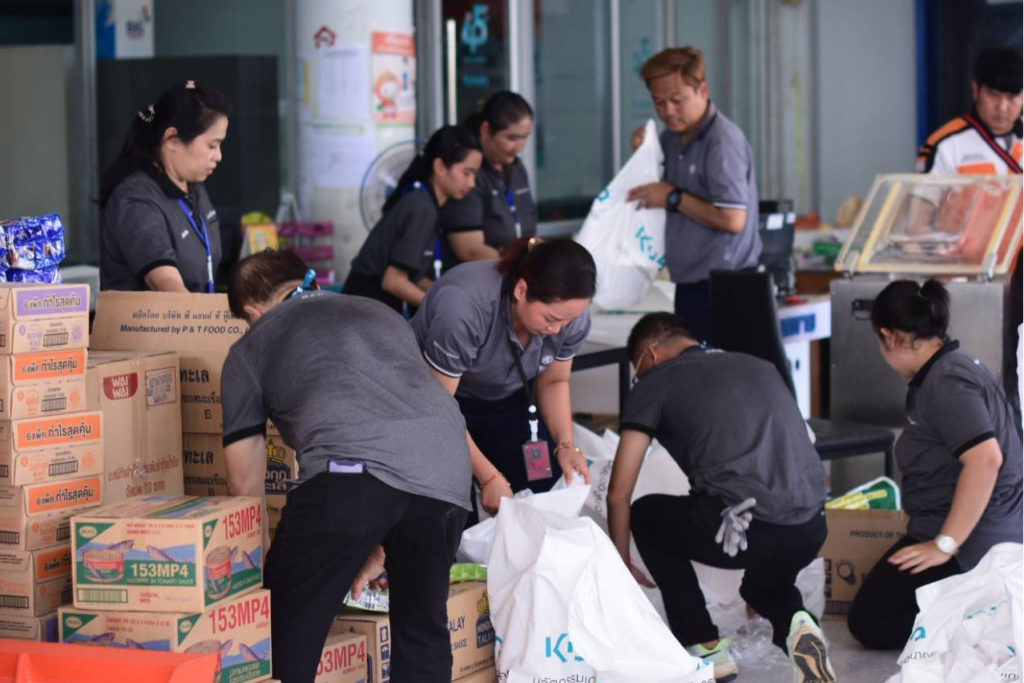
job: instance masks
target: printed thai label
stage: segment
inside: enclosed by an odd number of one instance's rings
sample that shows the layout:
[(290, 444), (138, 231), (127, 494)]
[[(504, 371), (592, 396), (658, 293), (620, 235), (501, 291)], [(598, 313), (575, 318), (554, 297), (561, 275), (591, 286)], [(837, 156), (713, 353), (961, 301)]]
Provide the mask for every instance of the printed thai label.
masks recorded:
[(54, 287), (30, 287), (18, 288), (14, 289), (15, 309), (18, 317), (67, 315), (77, 313), (88, 313), (90, 300), (88, 285), (66, 285)]
[(25, 487), (24, 492), (26, 499), (26, 510), (29, 515), (34, 515), (94, 505), (99, 505), (102, 501), (102, 477), (97, 475), (80, 479), (47, 483)]
[(13, 380), (17, 382), (85, 376), (87, 351), (83, 349), (72, 349), (72, 350), (19, 354), (11, 356), (13, 367)]
[(30, 420), (23, 420), (15, 423), (14, 447), (18, 450), (26, 450), (66, 444), (77, 443), (99, 440), (102, 435), (102, 412), (88, 412)]

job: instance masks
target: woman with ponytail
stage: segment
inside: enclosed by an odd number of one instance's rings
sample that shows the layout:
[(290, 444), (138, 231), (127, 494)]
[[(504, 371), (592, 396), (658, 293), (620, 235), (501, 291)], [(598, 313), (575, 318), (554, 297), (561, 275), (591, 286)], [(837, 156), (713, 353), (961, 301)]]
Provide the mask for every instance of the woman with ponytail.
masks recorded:
[(590, 319), (587, 310), (595, 291), (596, 267), (587, 249), (568, 239), (545, 241), (523, 237), (508, 244), (500, 260), (469, 262), (452, 269), (430, 290), (411, 324), (433, 376), (457, 399), (466, 421), (474, 477), (480, 488), (483, 507), (494, 514), (501, 499), (525, 488), (538, 492), (549, 490), (564, 471), (568, 479), (581, 474), (589, 484), (590, 473), (582, 453), (573, 443), (569, 380), (573, 359), (590, 330)]
[(849, 630), (866, 648), (901, 649), (910, 635), (917, 612), (916, 588), (971, 569), (998, 542), (1022, 542), (1022, 447), (1010, 407), (1000, 384), (980, 363), (959, 349), (959, 343), (946, 337), (949, 320), (949, 296), (943, 284), (931, 279), (922, 285), (906, 280), (890, 283), (875, 300), (870, 318), (885, 362), (908, 381), (907, 421), (896, 447), (896, 457), (902, 476), (902, 503), (909, 516), (907, 535), (887, 552), (866, 577), (852, 604), (848, 619)]
[(464, 198), (450, 203), (441, 210), (443, 230), (446, 236), (445, 267), (461, 262), (498, 258), (500, 249), (518, 237), (535, 235), (537, 227), (537, 210), (532, 197), (525, 166), (519, 157), (533, 129), (534, 118), (532, 109), (523, 97), (511, 91), (502, 91), (489, 96), (479, 111), (468, 118), (464, 124), (475, 132), (480, 140), (484, 156), (484, 162), (478, 174), (476, 189)]
[(353, 262), (344, 287), (344, 293), (378, 299), (401, 313), (404, 304), (418, 307), (433, 281), (440, 277), (441, 253), (438, 212), (448, 201), (466, 196), (472, 190), (482, 159), (479, 142), (469, 130), (462, 126), (445, 126), (436, 131), (399, 179), (397, 188), (388, 198), (383, 207), (383, 216), (373, 228)]
[(101, 289), (214, 292), (216, 272), (222, 257), (217, 213), (203, 184), (222, 159), (221, 146), (227, 134), (230, 106), (226, 99), (213, 89), (190, 80), (170, 88), (154, 103), (135, 113), (119, 155), (102, 174), (99, 201), (101, 212)]

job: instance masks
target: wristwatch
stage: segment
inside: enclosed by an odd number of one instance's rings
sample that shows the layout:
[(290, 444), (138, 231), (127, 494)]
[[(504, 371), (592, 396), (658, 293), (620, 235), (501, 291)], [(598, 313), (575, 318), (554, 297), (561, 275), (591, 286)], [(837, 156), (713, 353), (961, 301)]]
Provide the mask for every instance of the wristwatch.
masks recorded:
[(683, 192), (681, 188), (676, 187), (669, 194), (666, 201), (666, 213), (673, 213), (678, 212), (678, 205), (681, 199)]
[(951, 536), (940, 534), (935, 537), (934, 541), (939, 550), (946, 554), (951, 555), (955, 554), (958, 549), (959, 545)]

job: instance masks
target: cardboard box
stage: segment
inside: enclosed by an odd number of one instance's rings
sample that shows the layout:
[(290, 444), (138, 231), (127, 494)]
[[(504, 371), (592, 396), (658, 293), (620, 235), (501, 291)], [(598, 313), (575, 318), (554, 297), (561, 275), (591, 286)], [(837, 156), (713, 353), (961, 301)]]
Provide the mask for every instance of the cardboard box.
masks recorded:
[(58, 642), (59, 633), (57, 611), (43, 616), (24, 616), (0, 614), (0, 638), (11, 638), (47, 642)]
[(69, 478), (95, 475), (102, 476), (104, 467), (103, 448), (104, 431), (102, 414), (98, 412), (83, 412), (71, 414), (11, 421), (0, 421), (0, 484), (17, 486), (53, 482)]
[(58, 513), (69, 515), (79, 512), (86, 508), (102, 504), (102, 475), (93, 475), (74, 479), (21, 486), (0, 486), (0, 508), (9, 508), (20, 511), (25, 517)]
[(458, 683), (498, 683), (498, 675), (496, 669), (493, 665), (461, 678), (454, 680)]
[(133, 292), (103, 291), (98, 298), (92, 336), (92, 349), (112, 350), (178, 351), (180, 355), (180, 384), (183, 428), (185, 432), (218, 434), (223, 432), (220, 384), (222, 367), (230, 346), (246, 332), (247, 324), (231, 315), (225, 294), (178, 294), (155, 292)]
[(328, 635), (317, 670), (314, 683), (365, 683), (368, 676), (366, 644), (366, 637), (361, 634), (343, 630), (332, 630)]
[[(228, 495), (226, 463), (220, 434), (201, 434), (185, 433), (182, 438), (184, 469), (185, 491), (187, 495), (209, 496)], [(289, 481), (294, 480), (298, 477), (298, 470), (296, 452), (284, 444), (280, 436), (268, 434), (266, 438), (267, 448), (267, 467), (265, 491), (267, 495), (285, 495), (289, 489)]]
[(210, 606), (259, 587), (262, 582), (263, 555), (262, 550), (263, 506), (261, 499), (250, 497), (211, 498), (154, 496), (125, 501), (93, 510), (72, 519), (72, 544), (74, 555), (74, 605), (80, 609), (100, 609), (124, 611), (152, 611), (201, 612)]
[(0, 353), (5, 354), (32, 352), (47, 350), (87, 348), (89, 339), (89, 310), (90, 296), (88, 284), (65, 284), (43, 285), (4, 283), (0, 285)]
[(906, 534), (907, 517), (903, 511), (874, 510), (826, 510), (828, 536), (819, 554), (825, 561), (825, 580), (826, 614), (847, 615), (853, 599), (863, 582), (864, 578), (887, 550)]
[(146, 352), (95, 351), (88, 358), (87, 389), (88, 409), (102, 412), (107, 433), (117, 435), (117, 448), (107, 448), (104, 459), (107, 503), (111, 503), (144, 495), (182, 495), (184, 491), (181, 445), (182, 436), (179, 379), (180, 366), (177, 352), (150, 351)]
[(468, 582), (451, 585), (447, 606), (453, 661), (452, 680), (457, 679), (479, 670), (494, 666), (494, 645), (495, 633), (489, 617), (489, 605), (485, 582)]
[[(448, 620), (453, 658), (452, 681), (480, 670), (494, 667), (494, 645), (495, 633), (490, 621), (486, 582), (467, 582), (451, 586), (447, 606)], [(370, 670), (369, 678), (374, 681), (390, 681), (391, 638), (388, 615), (347, 609), (335, 621), (333, 629), (361, 633), (367, 637), (367, 662)]]
[(259, 589), (229, 599), (199, 613), (131, 612), (88, 610), (66, 607), (59, 609), (60, 643), (83, 643), (130, 649), (192, 653), (220, 652), (222, 671), (219, 681), (236, 683), (265, 680), (271, 676), (271, 647), (270, 592)]
[(6, 578), (0, 575), (0, 613), (33, 616), (45, 615), (70, 602), (72, 587), (70, 575), (60, 578), (40, 583), (26, 577), (19, 580)]
[(60, 414), (86, 410), (85, 393), (86, 349), (55, 350), (0, 357), (0, 420), (7, 420)]
[(76, 511), (53, 513), (28, 517), (22, 509), (14, 506), (0, 506), (0, 547), (27, 550), (39, 549), (70, 541), (70, 516)]
[(0, 577), (27, 577), (37, 582), (42, 582), (70, 575), (72, 566), (70, 544), (62, 545), (35, 551), (25, 551), (0, 548)]
[(351, 632), (361, 634), (366, 638), (367, 679), (376, 683), (386, 683), (390, 682), (391, 637), (389, 619), (387, 614), (375, 613), (346, 609), (335, 619), (331, 632)]

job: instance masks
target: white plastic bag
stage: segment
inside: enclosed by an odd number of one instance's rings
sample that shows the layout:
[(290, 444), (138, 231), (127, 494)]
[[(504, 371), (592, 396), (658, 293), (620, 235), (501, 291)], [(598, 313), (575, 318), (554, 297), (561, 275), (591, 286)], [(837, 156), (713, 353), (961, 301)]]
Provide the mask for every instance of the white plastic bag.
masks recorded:
[(595, 199), (576, 240), (590, 251), (597, 265), (597, 291), (593, 302), (603, 309), (618, 309), (635, 304), (641, 300), (665, 264), (665, 227), (666, 213), (663, 207), (638, 210), (636, 202), (626, 202), (626, 196), (633, 187), (662, 180), (663, 154), (654, 120), (647, 120), (643, 142), (611, 182)]
[(916, 591), (919, 612), (910, 638), (899, 659), (902, 671), (888, 679), (888, 683), (923, 683), (951, 681), (974, 683), (1022, 680), (1022, 632), (1024, 628), (1022, 621), (1022, 579), (1024, 575), (1023, 546), (1014, 542), (995, 545), (971, 571), (923, 586)]
[(599, 680), (605, 683), (661, 682), (688, 683), (714, 683), (711, 663), (691, 657), (675, 639), (638, 588), (608, 537), (588, 518), (573, 519), (534, 508), (520, 501), (503, 499), (499, 512), (488, 574), (488, 591), (492, 620), (499, 645), (497, 653), (499, 676), (508, 683), (532, 683), (538, 680)]
[[(568, 490), (554, 490), (544, 493), (534, 494), (527, 489), (516, 494), (515, 499), (533, 507), (571, 517), (578, 517), (590, 493), (590, 487), (583, 485), (578, 487), (574, 486)], [(496, 521), (495, 517), (489, 517), (464, 531), (456, 555), (457, 562), (466, 562), (486, 565), (490, 556)], [(582, 478), (578, 478), (581, 483)]]

